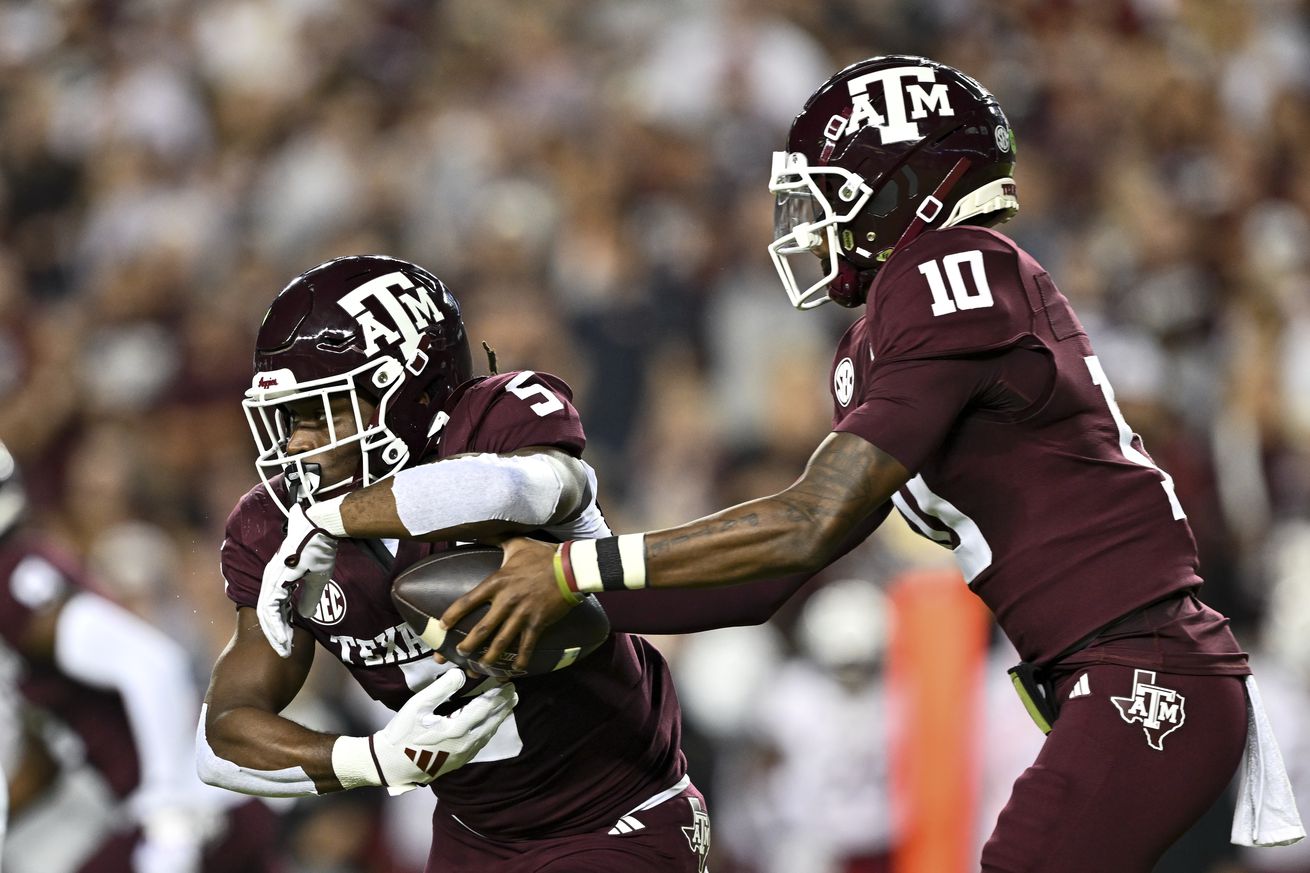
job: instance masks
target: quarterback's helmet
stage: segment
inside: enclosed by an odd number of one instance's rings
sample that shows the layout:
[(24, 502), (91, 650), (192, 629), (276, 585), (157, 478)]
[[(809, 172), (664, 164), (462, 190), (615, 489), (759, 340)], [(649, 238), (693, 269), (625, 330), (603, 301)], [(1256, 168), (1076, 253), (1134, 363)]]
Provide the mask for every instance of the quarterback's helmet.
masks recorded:
[[(311, 269), (282, 289), (269, 308), (257, 335), (252, 383), (242, 402), (259, 452), (256, 464), (262, 480), (284, 509), (289, 509), (269, 483), (281, 471), (300, 484), (294, 497), (313, 499), (353, 482), (365, 486), (391, 475), (420, 456), (445, 419), (439, 412), (453, 388), (471, 377), (471, 356), (458, 302), (439, 279), (415, 264), (381, 255), (341, 257)], [(286, 405), (303, 400), (322, 401), (329, 431), (327, 444), (292, 455), (287, 450), (291, 435)], [(359, 443), (362, 458), (358, 476), (338, 482), (320, 482), (311, 467), (317, 455), (351, 443)], [(344, 397), (355, 415), (354, 434), (338, 434), (333, 426), (331, 400)], [(374, 406), (371, 414), (359, 403), (362, 398)]]
[[(770, 189), (775, 195), (775, 240), (768, 249), (794, 307), (810, 309), (831, 299), (847, 307), (862, 304), (875, 272), (890, 255), (925, 230), (965, 223), (989, 226), (1008, 220), (1019, 210), (1014, 180), (1015, 140), (997, 100), (975, 80), (946, 65), (920, 57), (892, 55), (873, 58), (848, 67), (827, 81), (810, 97), (790, 128), (785, 151), (774, 153)], [(802, 289), (790, 258), (800, 256), (812, 262), (816, 254), (821, 257), (823, 276)]]

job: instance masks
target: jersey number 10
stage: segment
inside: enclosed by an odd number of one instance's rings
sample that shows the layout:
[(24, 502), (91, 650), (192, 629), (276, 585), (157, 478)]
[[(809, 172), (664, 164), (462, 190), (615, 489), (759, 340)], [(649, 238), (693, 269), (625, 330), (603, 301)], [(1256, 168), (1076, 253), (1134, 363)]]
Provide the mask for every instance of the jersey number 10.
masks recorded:
[[(982, 251), (971, 250), (948, 255), (939, 261), (931, 260), (919, 265), (918, 270), (927, 280), (933, 299), (931, 311), (934, 316), (947, 315), (958, 311), (990, 307), (995, 303), (984, 271)], [(967, 264), (970, 270), (971, 283), (966, 280), (963, 267)]]

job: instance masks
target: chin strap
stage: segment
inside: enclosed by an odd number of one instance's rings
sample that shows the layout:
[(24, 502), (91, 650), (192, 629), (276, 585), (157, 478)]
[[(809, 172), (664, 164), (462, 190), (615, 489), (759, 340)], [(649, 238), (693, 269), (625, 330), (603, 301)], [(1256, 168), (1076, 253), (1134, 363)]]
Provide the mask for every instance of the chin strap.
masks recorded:
[[(887, 255), (889, 257), (918, 237), (940, 215), (945, 206), (943, 201), (971, 166), (969, 158), (960, 158), (935, 189), (920, 205), (916, 211), (915, 216)], [(840, 258), (837, 269), (837, 274), (828, 286), (828, 297), (834, 302), (849, 309), (864, 304), (874, 277), (874, 270), (860, 270), (845, 260)]]
[(893, 254), (909, 244), (926, 229), (930, 223), (938, 218), (944, 208), (944, 200), (972, 164), (970, 159), (961, 157), (933, 192), (919, 205), (914, 217), (891, 250)]
[(838, 259), (837, 274), (827, 287), (828, 298), (842, 307), (853, 308), (863, 305), (874, 276), (874, 270), (860, 270), (844, 259)]

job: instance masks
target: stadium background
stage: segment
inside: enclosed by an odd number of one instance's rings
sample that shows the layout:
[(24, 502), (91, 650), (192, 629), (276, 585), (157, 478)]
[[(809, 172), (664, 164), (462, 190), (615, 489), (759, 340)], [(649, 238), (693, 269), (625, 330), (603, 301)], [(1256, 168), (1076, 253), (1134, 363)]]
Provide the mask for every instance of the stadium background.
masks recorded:
[[(251, 339), (270, 297), (299, 271), (341, 253), (382, 252), (422, 262), (462, 299), (473, 339), (493, 344), (503, 367), (554, 371), (574, 385), (612, 525), (626, 531), (675, 522), (787, 484), (827, 429), (830, 346), (852, 316), (831, 306), (807, 316), (790, 311), (764, 251), (772, 236), (767, 161), (805, 97), (838, 67), (876, 53), (922, 53), (969, 71), (997, 94), (1018, 133), (1020, 216), (1007, 230), (1049, 268), (1086, 322), (1128, 418), (1175, 481), (1202, 549), (1207, 601), (1230, 614), (1256, 661), (1303, 804), (1310, 800), (1310, 242), (1310, 4), (1288, 0), (826, 0), (822, 2), (577, 0), (235, 0), (223, 3), (0, 0), (0, 436), (20, 461), (42, 525), (82, 553), (114, 594), (190, 646), (201, 682), (233, 626), (216, 564), (224, 517), (255, 478), (240, 397), (249, 380)], [(664, 641), (685, 701), (693, 772), (713, 799), (715, 873), (867, 871), (911, 829), (888, 784), (902, 703), (881, 672), (897, 613), (867, 585), (894, 592), (902, 573), (941, 567), (942, 557), (892, 527), (826, 577), (834, 596), (813, 603), (830, 630), (814, 641), (799, 603), (768, 627)], [(423, 810), (357, 791), (287, 809), (286, 852), (292, 871), (401, 871), (427, 841)], [(1004, 645), (995, 644), (956, 730), (971, 741), (970, 799), (954, 830), (976, 843), (1040, 738), (1003, 685)], [(1310, 870), (1310, 851), (1232, 852), (1222, 811), (1170, 863), (1188, 873)], [(323, 728), (357, 728), (377, 715), (318, 668), (299, 715)]]

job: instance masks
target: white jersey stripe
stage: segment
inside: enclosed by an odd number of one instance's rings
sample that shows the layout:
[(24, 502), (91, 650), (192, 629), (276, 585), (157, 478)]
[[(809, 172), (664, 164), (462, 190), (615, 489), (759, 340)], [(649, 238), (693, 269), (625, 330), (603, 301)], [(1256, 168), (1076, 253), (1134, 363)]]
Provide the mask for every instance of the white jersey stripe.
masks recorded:
[[(920, 475), (908, 481), (905, 487), (915, 499), (924, 514), (938, 519), (958, 535), (959, 544), (954, 550), (956, 560), (967, 583), (972, 583), (974, 579), (991, 565), (993, 556), (990, 546), (976, 523), (948, 501), (932, 492)], [(901, 500), (896, 503), (899, 509), (905, 501)], [(938, 536), (928, 536), (939, 541)]]

